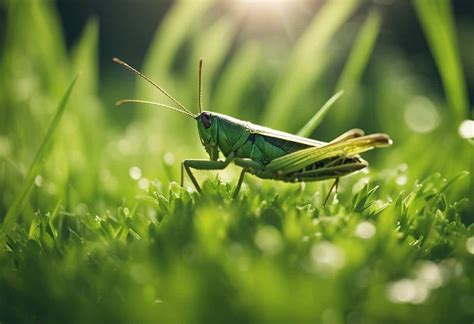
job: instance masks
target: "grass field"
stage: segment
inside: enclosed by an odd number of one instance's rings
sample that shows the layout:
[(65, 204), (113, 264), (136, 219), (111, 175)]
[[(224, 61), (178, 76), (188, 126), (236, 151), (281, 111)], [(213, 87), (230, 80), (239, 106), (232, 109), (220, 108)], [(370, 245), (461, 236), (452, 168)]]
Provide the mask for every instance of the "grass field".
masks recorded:
[(377, 48), (385, 15), (358, 0), (326, 1), (291, 47), (284, 50), (270, 40), (257, 41), (241, 36), (241, 18), (230, 10), (214, 14), (212, 0), (195, 7), (178, 0), (164, 17), (150, 46), (142, 69), (193, 110), (197, 110), (196, 71), (199, 58), (204, 57), (204, 103), (209, 109), (285, 131), (297, 132), (337, 90), (346, 90), (310, 136), (327, 142), (349, 128), (360, 127), (369, 133), (386, 132), (393, 138), (395, 145), (363, 155), (371, 163), (368, 169), (340, 180), (339, 193), (322, 206), (331, 182), (288, 184), (247, 177), (239, 197), (231, 198), (240, 171), (235, 166), (220, 172), (198, 172), (204, 191), (198, 195), (188, 178), (184, 189), (178, 185), (181, 159), (206, 157), (193, 122), (174, 112), (136, 106), (115, 108), (110, 102), (130, 96), (168, 103), (141, 79), (133, 90), (134, 76), (115, 67), (130, 78), (110, 83), (117, 71), (100, 78), (98, 61), (99, 23), (94, 18), (83, 28), (83, 34), (72, 48), (66, 48), (61, 24), (53, 5), (46, 1), (0, 1), (6, 17), (1, 46), (0, 79), (0, 322), (159, 322), (174, 323), (191, 322), (434, 323), (471, 323), (474, 319), (474, 240), (473, 167), (472, 114), (465, 77), (466, 71), (460, 57), (473, 57), (458, 40), (457, 27), (449, 0), (414, 0), (412, 4), (437, 70), (440, 88), (417, 73), (416, 65), (393, 48)]

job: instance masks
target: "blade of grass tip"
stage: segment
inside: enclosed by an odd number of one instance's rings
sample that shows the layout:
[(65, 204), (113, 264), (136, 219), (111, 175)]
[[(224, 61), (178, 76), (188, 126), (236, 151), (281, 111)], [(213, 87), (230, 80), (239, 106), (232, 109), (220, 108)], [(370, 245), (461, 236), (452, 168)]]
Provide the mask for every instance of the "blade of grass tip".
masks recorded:
[[(54, 90), (54, 94), (60, 94), (65, 81), (67, 78), (67, 52), (64, 40), (65, 38), (61, 26), (61, 20), (55, 5), (51, 2), (45, 1), (34, 1), (26, 7), (19, 3), (19, 10), (24, 11), (27, 16), (20, 19), (18, 27), (24, 30), (25, 40), (26, 44), (24, 45), (28, 54), (33, 55), (39, 61), (35, 62), (41, 67), (41, 71), (48, 81)], [(13, 30), (15, 42), (18, 30)], [(30, 22), (25, 26), (25, 21)]]
[(342, 95), (345, 92), (342, 90), (340, 90), (329, 99), (316, 113), (301, 129), (297, 134), (297, 135), (305, 137), (309, 137), (312, 133), (322, 121), (325, 116), (329, 111), (329, 110), (334, 104)]
[(439, 192), (441, 193), (447, 190), (448, 187), (458, 180), (459, 180), (470, 174), (470, 172), (468, 171), (463, 171), (453, 177), (449, 180), (440, 188)]
[(53, 233), (55, 241), (58, 238), (59, 234), (61, 231), (61, 225), (57, 226), (55, 226), (55, 222), (57, 217), (58, 217), (60, 208), (63, 201), (63, 198), (60, 198), (56, 204), (54, 209), (50, 216), (48, 224), (50, 228), (52, 233)]
[[(200, 20), (204, 20), (203, 16), (209, 7), (213, 4), (214, 0), (202, 1), (197, 5), (190, 5), (190, 1), (177, 1), (171, 9), (166, 15), (159, 27), (151, 43), (145, 58), (144, 62), (143, 70), (150, 78), (155, 79), (166, 85), (166, 79), (170, 77), (168, 73), (173, 62), (177, 56), (176, 54), (180, 47), (191, 34), (197, 30), (195, 26)], [(156, 90), (143, 83), (138, 83), (137, 92), (137, 97), (148, 97), (156, 95)]]
[[(74, 46), (72, 50), (72, 62), (74, 67), (77, 71), (81, 71), (81, 82), (76, 86), (75, 95), (81, 94), (85, 96), (98, 94), (98, 82), (99, 78), (98, 73), (99, 68), (98, 67), (99, 63), (98, 60), (99, 56), (98, 52), (99, 42), (98, 44), (99, 36), (99, 23), (97, 18), (90, 18), (87, 22), (78, 41)], [(96, 109), (92, 106), (91, 108), (96, 111), (101, 111), (100, 109)]]
[(340, 27), (348, 20), (351, 15), (359, 6), (361, 2), (360, 0), (335, 0), (333, 1), (326, 1), (319, 11), (298, 42), (295, 49), (291, 54), (285, 72), (274, 87), (268, 104), (265, 108), (264, 114), (262, 122), (265, 126), (273, 127), (279, 129), (287, 129), (291, 124), (294, 119), (294, 108), (304, 91), (321, 75), (329, 60), (327, 53), (327, 46), (330, 40)]
[(454, 20), (451, 5), (449, 0), (414, 0), (413, 3), (437, 67), (440, 74), (447, 100), (458, 123), (467, 117), (469, 104), (468, 100), (465, 80), (462, 70), (462, 66), (458, 51)]
[[(189, 73), (188, 80), (192, 80), (192, 84), (195, 85), (196, 80), (195, 67), (200, 58), (205, 58), (205, 76), (202, 81), (203, 89), (208, 89), (202, 93), (203, 98), (203, 102), (206, 106), (210, 104), (210, 98), (209, 98), (212, 81), (215, 77), (216, 73), (228, 54), (235, 36), (237, 24), (235, 20), (227, 16), (225, 16), (218, 20), (195, 37), (196, 44), (193, 49), (193, 56), (194, 58), (191, 63), (192, 68), (188, 69)], [(189, 87), (192, 89), (191, 93), (193, 96), (197, 94), (193, 87)]]
[(353, 107), (353, 100), (357, 90), (357, 86), (367, 66), (374, 48), (380, 30), (381, 18), (379, 11), (375, 9), (371, 11), (360, 29), (352, 47), (341, 74), (336, 84), (335, 91), (342, 89), (346, 90), (346, 97), (337, 104), (337, 107), (350, 105), (352, 109), (345, 109), (343, 114), (336, 114), (330, 117), (338, 124), (346, 123), (355, 117), (358, 112), (357, 106)]
[(33, 186), (34, 180), (40, 171), (43, 164), (43, 160), (49, 145), (66, 108), (69, 97), (78, 78), (77, 76), (69, 86), (59, 105), (51, 123), (46, 133), (38, 151), (22, 185), (19, 192), (8, 210), (3, 222), (1, 229), (2, 233), (8, 233), (17, 219), (23, 208), (27, 198)]
[(336, 90), (345, 89), (356, 82), (360, 79), (365, 68), (373, 51), (373, 49), (379, 33), (381, 22), (380, 13), (376, 10), (370, 11), (370, 13), (364, 23), (355, 41), (337, 84)]

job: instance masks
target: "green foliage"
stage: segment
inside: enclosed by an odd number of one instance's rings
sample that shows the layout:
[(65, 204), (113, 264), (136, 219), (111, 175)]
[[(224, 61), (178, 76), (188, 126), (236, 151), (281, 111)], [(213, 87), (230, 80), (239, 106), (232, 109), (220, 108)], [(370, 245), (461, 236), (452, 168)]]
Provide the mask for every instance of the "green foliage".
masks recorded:
[(359, 4), (359, 0), (350, 0), (346, 1), (329, 1), (325, 3), (323, 7), (313, 20), (311, 24), (302, 36), (289, 58), (285, 73), (285, 77), (281, 78), (275, 86), (266, 109), (262, 122), (266, 125), (280, 129), (289, 127), (294, 107), (300, 103), (301, 96), (309, 86), (313, 82), (321, 75), (327, 63), (327, 47), (331, 38), (341, 25), (347, 20), (348, 16), (356, 10)]
[[(359, 1), (326, 1), (292, 51), (281, 54), (289, 65), (269, 64), (266, 58), (274, 48), (238, 34), (240, 17), (227, 10), (220, 19), (208, 19), (212, 1), (197, 7), (178, 1), (160, 24), (144, 65), (144, 71), (185, 104), (196, 103), (196, 60), (204, 55), (205, 104), (209, 109), (285, 130), (300, 128), (314, 114), (314, 107), (323, 106), (304, 132), (309, 135), (319, 124), (318, 139), (325, 140), (356, 126), (389, 133), (396, 145), (368, 156), (370, 170), (341, 180), (339, 193), (323, 206), (330, 183), (286, 184), (247, 177), (238, 199), (231, 198), (239, 170), (230, 168), (219, 173), (221, 180), (206, 172), (198, 173), (200, 182), (205, 178), (202, 195), (176, 184), (181, 159), (205, 157), (190, 120), (172, 112), (141, 109), (133, 113), (105, 106), (99, 93), (98, 44), (99, 22), (90, 19), (71, 51), (66, 49), (57, 15), (49, 1), (6, 1), (7, 21), (0, 63), (0, 218), (3, 228), (0, 238), (0, 322), (259, 322), (390, 322), (421, 323), (470, 322), (474, 316), (473, 267), (474, 233), (470, 187), (473, 175), (462, 171), (471, 168), (472, 145), (457, 136), (450, 118), (439, 109), (441, 122), (429, 132), (420, 133), (407, 126), (402, 109), (422, 92), (438, 108), (445, 106), (432, 89), (420, 87), (421, 81), (405, 58), (394, 53), (371, 55), (382, 23), (376, 10), (365, 14), (362, 27), (354, 29), (349, 42), (339, 44), (348, 55), (332, 55), (348, 20), (356, 10), (362, 11)], [(453, 21), (448, 26), (450, 38), (427, 33), (444, 83), (449, 105), (444, 109), (462, 117), (463, 105), (462, 75), (440, 66), (446, 61), (449, 67), (457, 66)], [(416, 5), (423, 24), (451, 21), (449, 6), (436, 6), (437, 19), (419, 1)], [(335, 99), (322, 106), (340, 85), (347, 92), (333, 108), (324, 123), (319, 123)], [(139, 83), (136, 97), (152, 100), (156, 94), (146, 83)], [(80, 77), (71, 94), (63, 92), (78, 73)], [(369, 65), (368, 84), (364, 85), (361, 76)], [(126, 125), (111, 122), (123, 116), (130, 120)], [(335, 65), (342, 67), (341, 76), (332, 76)], [(335, 85), (318, 81), (332, 79)], [(353, 113), (346, 120), (348, 107)], [(123, 98), (117, 91), (113, 99)]]
[(336, 101), (341, 97), (344, 92), (341, 90), (332, 96), (317, 112), (303, 127), (297, 134), (297, 135), (305, 137), (309, 137), (317, 127), (323, 120), (325, 116), (329, 111)]
[[(312, 190), (305, 189), (284, 191), (277, 194), (266, 186), (259, 189), (253, 186), (237, 200), (231, 199), (232, 187), (219, 181), (206, 181), (202, 195), (186, 191), (171, 183), (167, 195), (162, 195), (160, 188), (153, 186), (132, 205), (124, 205), (105, 213), (70, 214), (59, 209), (49, 213), (37, 212), (30, 228), (20, 228), (8, 235), (7, 248), (1, 255), (0, 285), (2, 293), (1, 313), (5, 321), (41, 319), (45, 321), (65, 321), (72, 318), (80, 322), (120, 320), (125, 321), (233, 321), (268, 322), (286, 320), (312, 321), (332, 316), (342, 321), (354, 317), (363, 322), (379, 322), (384, 321), (411, 322), (415, 313), (417, 322), (426, 323), (449, 321), (461, 322), (473, 317), (471, 300), (473, 263), (465, 248), (466, 240), (474, 234), (458, 220), (464, 201), (451, 201), (444, 195), (441, 177), (433, 177), (414, 187), (410, 193), (401, 193), (392, 203), (388, 198), (389, 194), (377, 195), (376, 187), (365, 186), (355, 194), (352, 204), (334, 202), (324, 209)], [(408, 289), (414, 289), (413, 296), (396, 287), (406, 281), (410, 283)], [(457, 298), (453, 299), (449, 291), (456, 291)]]
[(19, 192), (15, 198), (3, 220), (1, 231), (5, 233), (9, 232), (14, 223), (18, 221), (18, 217), (22, 210), (34, 183), (36, 176), (40, 173), (47, 149), (52, 140), (59, 123), (64, 113), (68, 100), (77, 78), (76, 78), (69, 87), (60, 103), (49, 127), (42, 142), (33, 162), (30, 167), (26, 175), (25, 180)]
[(452, 13), (451, 4), (449, 0), (437, 0), (433, 1), (427, 0), (414, 0), (414, 5), (416, 9), (434, 58), (442, 79), (446, 95), (456, 121), (459, 122), (467, 117), (467, 112), (469, 107), (467, 94), (458, 50), (456, 33)]
[(360, 79), (364, 70), (368, 63), (374, 47), (380, 29), (381, 21), (380, 14), (376, 11), (372, 11), (368, 16), (364, 23), (358, 36), (354, 43), (354, 47), (351, 51), (337, 84), (336, 89), (345, 89), (358, 82)]
[(360, 82), (364, 72), (370, 60), (380, 30), (381, 18), (378, 11), (374, 10), (369, 13), (356, 38), (354, 44), (344, 65), (344, 67), (336, 83), (335, 90), (341, 91), (344, 90), (345, 94), (341, 101), (335, 107), (339, 107), (339, 114), (334, 114), (332, 120), (335, 125), (342, 126), (347, 125), (347, 123), (353, 121), (360, 112), (361, 109), (353, 105), (354, 101), (357, 97), (360, 90)]

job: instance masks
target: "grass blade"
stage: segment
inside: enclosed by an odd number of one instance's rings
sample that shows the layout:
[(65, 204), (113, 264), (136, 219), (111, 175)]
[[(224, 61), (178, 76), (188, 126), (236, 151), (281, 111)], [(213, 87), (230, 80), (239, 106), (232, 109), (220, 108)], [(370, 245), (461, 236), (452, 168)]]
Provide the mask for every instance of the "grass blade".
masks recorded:
[(204, 106), (209, 106), (210, 102), (211, 89), (211, 85), (219, 68), (222, 64), (232, 45), (232, 42), (236, 33), (236, 24), (234, 20), (229, 17), (225, 16), (211, 25), (196, 36), (195, 40), (196, 44), (194, 48), (193, 58), (190, 63), (192, 68), (188, 69), (189, 73), (188, 80), (192, 80), (194, 86), (190, 92), (193, 98), (192, 102), (197, 102), (197, 94), (194, 90), (196, 81), (196, 65), (200, 58), (204, 58), (204, 66), (205, 76), (202, 81), (203, 83), (203, 102)]
[(441, 77), (445, 93), (450, 107), (458, 123), (467, 117), (468, 107), (469, 106), (465, 81), (462, 70), (462, 65), (458, 51), (458, 47), (456, 38), (455, 25), (451, 6), (449, 0), (415, 0), (414, 5)]
[(340, 90), (329, 99), (317, 112), (302, 128), (297, 134), (297, 135), (305, 137), (309, 137), (311, 134), (317, 127), (322, 121), (325, 116), (329, 111), (329, 110), (334, 104), (342, 95), (345, 92), (342, 90)]
[(379, 12), (374, 9), (369, 15), (363, 25), (356, 40), (339, 79), (335, 90), (345, 89), (359, 80), (368, 62), (371, 55), (380, 30), (381, 20)]
[(326, 2), (321, 9), (301, 38), (290, 58), (285, 73), (274, 88), (269, 103), (266, 108), (262, 123), (267, 126), (275, 128), (288, 130), (288, 127), (294, 119), (292, 116), (296, 102), (305, 90), (319, 77), (327, 63), (327, 45), (332, 37), (339, 28), (355, 10), (358, 6), (359, 0), (336, 0)]
[(74, 86), (77, 80), (77, 76), (68, 88), (59, 105), (51, 123), (48, 129), (32, 164), (27, 174), (24, 182), (10, 207), (7, 212), (1, 228), (3, 233), (8, 233), (17, 219), (33, 186), (34, 180), (38, 173), (41, 169), (44, 161), (43, 160), (49, 145), (66, 108), (69, 97)]
[(95, 95), (98, 91), (99, 85), (99, 78), (98, 74), (99, 68), (98, 56), (99, 38), (99, 24), (97, 18), (92, 18), (87, 23), (83, 30), (81, 37), (73, 49), (72, 63), (75, 69), (81, 72), (81, 81), (76, 88), (75, 94), (80, 93), (85, 96)]
[[(204, 1), (195, 6), (189, 6), (188, 1), (178, 1), (164, 18), (151, 44), (146, 56), (143, 70), (151, 79), (158, 80), (166, 86), (166, 79), (170, 77), (168, 74), (170, 68), (177, 56), (180, 47), (191, 34), (196, 30), (195, 26), (199, 21), (208, 8), (212, 5), (213, 1)], [(138, 89), (138, 97), (151, 98), (156, 95), (156, 91), (145, 84), (139, 84)]]
[(336, 84), (335, 91), (343, 89), (346, 93), (343, 99), (338, 102), (336, 106), (341, 107), (344, 113), (331, 115), (330, 121), (342, 126), (346, 126), (353, 122), (359, 112), (360, 108), (357, 104), (360, 91), (359, 86), (359, 82), (368, 64), (374, 48), (380, 30), (381, 20), (380, 13), (376, 10), (372, 10), (369, 14), (359, 32), (350, 52), (341, 74)]
[[(166, 89), (174, 96), (191, 108), (191, 100), (195, 95), (196, 73), (198, 61), (192, 62), (193, 64), (188, 70), (193, 72), (192, 78), (187, 78), (187, 73), (176, 73), (173, 68), (175, 63), (185, 57), (189, 63), (195, 54), (191, 51), (183, 50), (183, 46), (191, 45), (194, 49), (193, 39), (201, 30), (205, 29), (206, 23), (205, 14), (213, 4), (214, 0), (209, 1), (201, 1), (198, 5), (190, 6), (188, 1), (176, 1), (162, 21), (146, 54), (142, 70), (149, 77)], [(188, 121), (176, 114), (172, 113), (156, 114), (143, 108), (139, 113), (142, 119), (147, 121), (144, 126), (154, 132), (157, 138), (164, 138), (173, 141), (175, 145), (184, 145), (186, 141), (181, 137), (176, 136), (170, 137), (169, 134), (177, 127), (186, 127)], [(136, 97), (166, 103), (170, 103), (152, 87), (143, 82), (137, 82)], [(208, 78), (206, 62), (204, 69), (205, 73), (204, 81)]]

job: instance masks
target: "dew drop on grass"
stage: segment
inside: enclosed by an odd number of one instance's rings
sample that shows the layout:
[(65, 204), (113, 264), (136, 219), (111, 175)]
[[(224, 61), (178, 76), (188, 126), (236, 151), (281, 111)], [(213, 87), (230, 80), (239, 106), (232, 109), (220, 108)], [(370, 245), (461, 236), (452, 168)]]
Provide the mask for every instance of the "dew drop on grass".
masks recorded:
[(458, 132), (461, 137), (467, 139), (474, 139), (474, 120), (464, 120), (460, 125), (458, 129)]
[(387, 296), (389, 300), (395, 303), (405, 303), (420, 304), (424, 302), (427, 298), (429, 294), (429, 290), (420, 282), (416, 280), (406, 278), (392, 283), (388, 287), (387, 292)]
[(150, 186), (150, 181), (146, 178), (141, 178), (138, 182), (138, 186), (142, 189), (144, 190), (148, 190)]
[(471, 237), (467, 239), (466, 243), (466, 247), (467, 251), (468, 252), (472, 254), (474, 254), (474, 236), (471, 236)]
[(443, 279), (441, 271), (439, 267), (436, 263), (429, 261), (423, 261), (418, 264), (416, 273), (418, 280), (422, 281), (428, 288), (432, 289), (439, 288), (443, 283)]
[(129, 174), (131, 178), (135, 180), (139, 180), (142, 176), (142, 172), (140, 168), (136, 166), (134, 166), (129, 169)]
[(406, 184), (408, 180), (407, 176), (405, 175), (399, 175), (395, 180), (396, 184), (400, 186), (402, 186)]
[(169, 166), (172, 166), (174, 164), (175, 160), (174, 154), (170, 152), (166, 152), (163, 157), (164, 163)]
[(282, 243), (280, 235), (277, 229), (271, 226), (265, 226), (258, 230), (255, 236), (255, 243), (259, 248), (264, 253), (272, 255), (276, 254), (281, 251), (282, 247)]
[(409, 128), (416, 132), (421, 133), (427, 133), (435, 129), (439, 125), (440, 119), (439, 113), (437, 109), (434, 105), (428, 98), (422, 96), (418, 96), (414, 98), (406, 105), (404, 113), (404, 118), (405, 122)]
[(448, 280), (458, 277), (463, 276), (461, 275), (465, 272), (460, 262), (455, 259), (449, 258), (451, 259), (446, 259), (440, 262), (440, 268), (442, 276), (445, 281)]
[(471, 238), (467, 239), (466, 244), (466, 248), (469, 253), (474, 254), (474, 237), (469, 237)]
[(366, 221), (362, 221), (364, 222), (359, 223), (357, 227), (356, 228), (355, 235), (363, 239), (369, 239), (374, 236), (375, 232), (376, 234), (376, 229), (374, 225), (370, 222)]
[(398, 170), (401, 172), (406, 172), (408, 169), (408, 165), (407, 163), (403, 163), (398, 166)]
[(312, 246), (310, 254), (313, 267), (317, 270), (327, 271), (332, 271), (337, 270), (343, 267), (345, 263), (345, 256), (342, 250), (333, 244), (329, 242), (320, 242)]
[(43, 177), (41, 175), (37, 175), (35, 178), (34, 182), (37, 187), (41, 187), (43, 183)]

